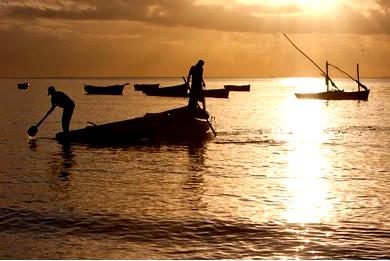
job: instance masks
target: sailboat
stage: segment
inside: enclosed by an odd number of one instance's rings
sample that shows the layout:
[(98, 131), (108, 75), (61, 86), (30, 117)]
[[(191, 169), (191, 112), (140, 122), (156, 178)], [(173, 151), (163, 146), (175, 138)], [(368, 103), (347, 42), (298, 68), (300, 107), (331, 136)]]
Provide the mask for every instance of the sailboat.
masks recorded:
[[(309, 57), (302, 51), (284, 34), (284, 35), (290, 43), (308, 59), (321, 71), (321, 73), (325, 78), (327, 88), (325, 92), (311, 93), (295, 93), (295, 96), (299, 99), (309, 99), (332, 100), (368, 100), (370, 90), (366, 86), (360, 82), (359, 68), (359, 64), (357, 64), (357, 80), (350, 75), (336, 66), (331, 64), (326, 61), (326, 73)], [(329, 76), (329, 68), (330, 66), (338, 70), (346, 75), (353, 80), (358, 84), (358, 91), (354, 91), (350, 92), (339, 89), (334, 82)], [(330, 89), (329, 82), (334, 88), (335, 89)]]
[[(328, 74), (328, 70), (329, 66), (331, 66), (344, 72), (336, 66), (330, 64), (326, 60), (326, 83), (327, 89), (325, 92), (311, 93), (295, 93), (295, 96), (300, 99), (310, 99), (333, 100), (368, 100), (370, 90), (366, 86), (360, 82), (359, 77), (359, 64), (357, 64), (357, 69), (358, 79), (354, 79), (358, 85), (358, 91), (352, 91), (350, 92), (339, 89), (330, 78)], [(330, 82), (335, 89), (329, 89), (329, 83)]]

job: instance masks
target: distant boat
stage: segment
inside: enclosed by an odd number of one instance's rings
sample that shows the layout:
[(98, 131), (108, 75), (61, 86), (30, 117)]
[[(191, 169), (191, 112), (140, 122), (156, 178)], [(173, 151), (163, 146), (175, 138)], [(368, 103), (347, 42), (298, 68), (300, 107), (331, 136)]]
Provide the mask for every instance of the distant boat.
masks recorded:
[(230, 90), (228, 89), (205, 89), (204, 88), (203, 93), (205, 97), (222, 98), (229, 98), (229, 94)]
[(127, 85), (130, 83), (126, 83), (121, 85), (101, 86), (85, 85), (84, 86), (84, 90), (89, 94), (108, 95), (122, 95), (123, 90), (125, 85)]
[[(309, 57), (301, 50), (284, 34), (287, 39), (295, 48), (315, 65), (321, 72), (321, 73), (325, 78), (327, 88), (325, 92), (311, 93), (295, 93), (295, 96), (299, 99), (309, 99), (332, 100), (367, 100), (369, 95), (370, 90), (366, 86), (360, 82), (359, 69), (359, 64), (357, 64), (357, 80), (350, 75), (336, 66), (328, 63), (326, 60), (326, 71), (324, 71)], [(329, 65), (343, 73), (353, 80), (358, 84), (358, 91), (354, 91), (350, 92), (339, 89), (334, 82), (329, 76)], [(329, 82), (335, 89), (329, 90)]]
[[(183, 84), (165, 87), (156, 88), (150, 89), (146, 88), (142, 90), (144, 94), (148, 95), (149, 96), (155, 96), (176, 97), (189, 97), (189, 86), (187, 82)], [(203, 93), (205, 97), (222, 98), (228, 98), (229, 96), (229, 90), (225, 89), (205, 89), (204, 88)]]
[(314, 93), (295, 93), (296, 97), (299, 99), (311, 99), (330, 100), (368, 100), (369, 90), (365, 91), (346, 92), (342, 90), (330, 90), (330, 91)]
[(229, 90), (232, 91), (245, 91), (249, 92), (250, 90), (250, 84), (246, 84), (244, 85), (224, 85), (224, 88)]
[(145, 88), (141, 91), (145, 94), (149, 96), (157, 96), (176, 97), (188, 97), (189, 87), (190, 86), (186, 83), (183, 84), (165, 87), (155, 88)]
[(134, 84), (134, 89), (137, 91), (141, 91), (145, 89), (158, 89), (160, 84), (156, 83), (158, 84)]
[(18, 89), (28, 89), (29, 87), (29, 83), (21, 83), (17, 84)]
[(209, 137), (210, 128), (214, 131), (209, 120), (209, 114), (201, 109), (195, 112), (190, 112), (186, 106), (158, 113), (148, 113), (141, 117), (115, 122), (99, 125), (88, 126), (84, 128), (70, 131), (67, 133), (61, 132), (56, 134), (56, 140), (62, 143), (91, 143), (95, 144), (128, 143), (133, 143), (153, 141), (195, 141)]
[[(370, 90), (364, 85), (360, 82), (359, 77), (359, 65), (357, 65), (357, 70), (358, 78), (357, 80), (353, 79), (358, 83), (358, 91), (354, 91), (348, 92), (349, 91), (340, 90), (330, 78), (328, 74), (328, 70), (329, 66), (333, 66), (341, 71), (351, 77), (351, 76), (340, 69), (336, 66), (334, 66), (326, 62), (326, 74), (325, 72), (327, 90), (325, 92), (311, 93), (295, 93), (295, 96), (299, 99), (309, 99), (332, 100), (368, 100)], [(331, 90), (329, 88), (329, 82), (331, 82), (332, 86), (336, 88)]]

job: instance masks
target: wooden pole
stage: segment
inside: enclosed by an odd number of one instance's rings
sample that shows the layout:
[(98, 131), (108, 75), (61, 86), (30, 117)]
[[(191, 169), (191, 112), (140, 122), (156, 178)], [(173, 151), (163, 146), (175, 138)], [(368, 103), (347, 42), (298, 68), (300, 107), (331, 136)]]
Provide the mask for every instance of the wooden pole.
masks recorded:
[(283, 33), (283, 34), (288, 41), (304, 56), (315, 66), (320, 70), (322, 76), (327, 77), (327, 78), (336, 89), (339, 90), (335, 83), (333, 81), (326, 73), (323, 69), (322, 69), (307, 55), (293, 43), (285, 33)]
[(325, 82), (326, 80), (327, 92), (329, 92), (329, 74), (328, 65), (328, 61), (326, 61), (326, 77), (325, 75), (326, 79)]
[(357, 77), (358, 87), (358, 91), (360, 91), (360, 81), (359, 68), (359, 64), (357, 64)]

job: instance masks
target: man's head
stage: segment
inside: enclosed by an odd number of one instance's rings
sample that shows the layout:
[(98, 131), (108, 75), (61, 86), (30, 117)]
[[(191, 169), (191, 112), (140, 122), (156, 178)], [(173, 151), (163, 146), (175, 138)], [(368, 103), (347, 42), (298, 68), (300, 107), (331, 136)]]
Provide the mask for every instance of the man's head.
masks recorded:
[(55, 90), (54, 86), (50, 86), (48, 89), (48, 95), (52, 95), (56, 90)]
[(203, 66), (204, 65), (204, 61), (201, 59), (200, 59), (197, 64), (199, 66)]

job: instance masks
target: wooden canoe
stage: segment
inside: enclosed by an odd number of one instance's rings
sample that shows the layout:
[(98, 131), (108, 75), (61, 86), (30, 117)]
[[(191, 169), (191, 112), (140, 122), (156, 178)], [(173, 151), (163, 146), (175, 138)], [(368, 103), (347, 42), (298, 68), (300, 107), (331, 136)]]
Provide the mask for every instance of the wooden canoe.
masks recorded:
[(29, 87), (29, 83), (21, 83), (17, 84), (18, 89), (28, 89)]
[(155, 141), (192, 141), (209, 137), (210, 124), (208, 121), (209, 116), (207, 112), (200, 110), (191, 113), (186, 106), (158, 113), (148, 113), (141, 117), (99, 125), (88, 126), (84, 128), (71, 131), (67, 133), (61, 132), (56, 134), (56, 140), (62, 143), (92, 143), (97, 144), (118, 143), (122, 144), (127, 143), (133, 143)]
[(143, 91), (145, 89), (158, 89), (160, 84), (156, 83), (158, 84), (134, 84), (134, 90), (139, 91)]
[(369, 92), (369, 90), (365, 91), (360, 91), (350, 92), (339, 90), (332, 90), (330, 91), (314, 93), (295, 93), (295, 96), (299, 99), (312, 99), (331, 100), (368, 100)]
[[(189, 87), (187, 83), (182, 84), (173, 86), (163, 87), (156, 89), (145, 89), (144, 88), (143, 93), (150, 96), (155, 96), (176, 97), (189, 97)], [(225, 89), (205, 89), (204, 88), (203, 93), (205, 97), (222, 98), (228, 98), (229, 96), (229, 90)]]
[(84, 84), (84, 89), (88, 94), (105, 95), (122, 95), (124, 87), (124, 86), (129, 84), (130, 83), (126, 83), (121, 85), (101, 86), (85, 85)]
[(176, 97), (188, 97), (189, 87), (187, 83), (183, 84), (165, 87), (149, 89), (150, 88), (146, 89), (146, 88), (142, 90), (143, 93), (149, 96), (157, 96)]
[(224, 88), (229, 90), (232, 91), (244, 91), (249, 92), (250, 90), (250, 84), (245, 84), (247, 85), (224, 85)]

